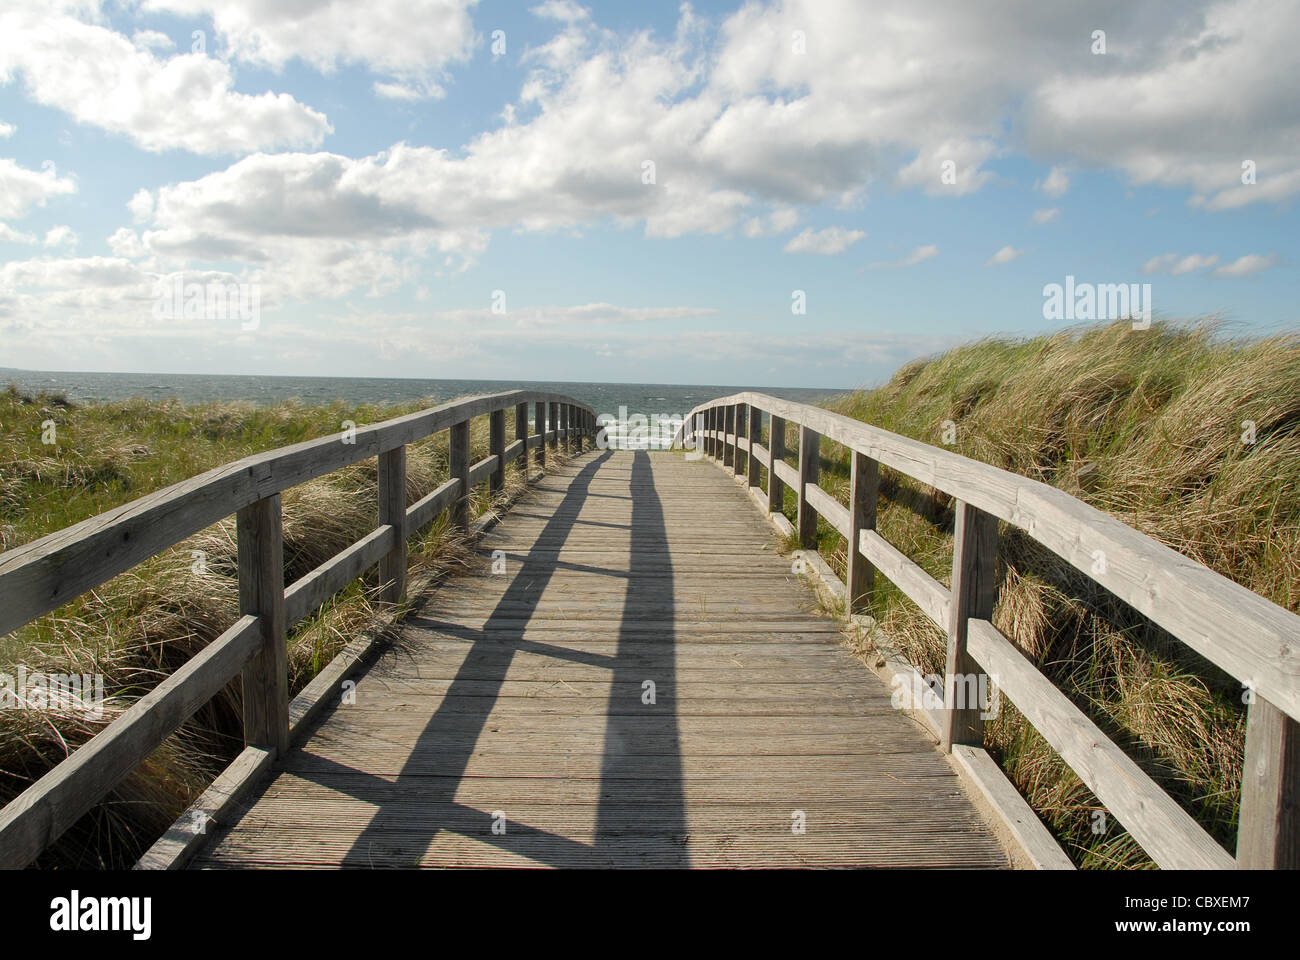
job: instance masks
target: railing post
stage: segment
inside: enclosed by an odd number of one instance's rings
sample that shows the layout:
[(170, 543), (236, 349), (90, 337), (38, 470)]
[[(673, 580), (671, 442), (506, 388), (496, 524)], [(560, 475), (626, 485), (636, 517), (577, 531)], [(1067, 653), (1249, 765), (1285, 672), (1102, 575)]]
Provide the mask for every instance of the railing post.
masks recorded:
[(550, 402), (548, 405), (549, 411), (548, 415), (547, 432), (553, 434), (549, 441), (549, 445), (553, 451), (558, 451), (558, 402)]
[(997, 518), (962, 501), (955, 501), (954, 540), (944, 692), (944, 709), (941, 721), (941, 748), (949, 753), (955, 743), (983, 747), (983, 723), (979, 681), (980, 667), (967, 651), (967, 627), (970, 618), (991, 619), (997, 595), (996, 566), (998, 543)]
[(1256, 694), (1247, 711), (1246, 740), (1236, 858), (1240, 869), (1300, 869), (1300, 723)]
[(720, 423), (720, 408), (715, 406), (710, 408), (710, 456), (715, 462), (721, 460), (721, 454), (720, 441), (718, 435)]
[(769, 452), (770, 458), (768, 482), (768, 513), (783, 513), (785, 483), (777, 474), (776, 465), (784, 460), (785, 452), (785, 420), (773, 414), (770, 416), (769, 439)]
[(405, 595), (407, 571), (406, 476), (406, 446), (402, 445), (378, 455), (378, 494), (379, 524), (393, 526), (396, 537), (393, 549), (380, 560), (379, 569), (380, 582), (383, 586), (379, 599), (392, 603), (399, 603)]
[(489, 455), (498, 457), (496, 469), (490, 474), (489, 481), (490, 495), (494, 499), (504, 492), (505, 468), (504, 457), (505, 447), (505, 409), (491, 411), (489, 415)]
[(807, 486), (818, 483), (819, 475), (819, 465), (820, 435), (812, 429), (801, 425), (800, 430), (799, 471), (799, 484), (797, 510), (797, 529), (800, 542), (805, 549), (815, 549), (816, 545), (817, 514), (807, 499)]
[(738, 451), (738, 444), (734, 442), (735, 426), (736, 405), (728, 404), (723, 407), (723, 441), (722, 460), (724, 467), (729, 466), (734, 467), (735, 458)]
[(572, 453), (569, 427), (570, 415), (570, 406), (566, 403), (561, 403), (559, 407), (560, 425), (561, 448), (566, 455)]
[(852, 456), (850, 484), (850, 533), (847, 552), (847, 612), (850, 616), (864, 611), (874, 584), (874, 567), (861, 552), (860, 544), (862, 530), (875, 530), (879, 490), (879, 462), (857, 451), (850, 451)]
[(449, 465), (451, 478), (460, 480), (458, 495), (453, 502), (451, 513), (452, 523), (463, 531), (467, 531), (469, 526), (469, 499), (470, 495), (469, 480), (470, 457), (469, 448), (469, 421), (465, 420), (450, 427), (449, 446)]
[(237, 513), (237, 553), (240, 615), (258, 615), (261, 624), (262, 648), (242, 669), (243, 714), (246, 745), (272, 749), (282, 756), (288, 745), (288, 689), (281, 500), (278, 492), (241, 509)]
[[(741, 475), (741, 452), (738, 440), (744, 435), (748, 441), (746, 429), (748, 424), (746, 404), (736, 404), (735, 409), (734, 421), (736, 442), (736, 448), (733, 460), (733, 475), (737, 476)], [(750, 454), (746, 453), (747, 459)]]
[(526, 402), (515, 405), (515, 438), (522, 444), (517, 462), (521, 475), (527, 484), (529, 471), (528, 466), (529, 454), (527, 445), (528, 431), (528, 406)]
[(536, 450), (536, 459), (539, 470), (544, 470), (546, 447), (545, 437), (546, 427), (546, 412), (547, 404), (543, 401), (536, 401), (534, 405), (534, 430), (541, 438)]
[(754, 450), (755, 444), (761, 440), (762, 432), (762, 410), (750, 404), (748, 408), (748, 419), (747, 436), (750, 445), (747, 463), (747, 480), (749, 488), (756, 488), (760, 486), (760, 464)]

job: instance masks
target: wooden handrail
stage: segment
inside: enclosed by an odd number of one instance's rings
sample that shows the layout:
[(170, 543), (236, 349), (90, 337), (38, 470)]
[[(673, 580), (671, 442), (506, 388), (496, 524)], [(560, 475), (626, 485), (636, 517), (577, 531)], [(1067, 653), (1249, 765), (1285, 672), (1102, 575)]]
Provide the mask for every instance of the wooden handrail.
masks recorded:
[[(503, 488), (505, 467), (518, 458), (527, 477), (526, 451), (561, 436), (567, 450), (581, 451), (584, 439), (595, 435), (594, 409), (565, 395), (532, 391), (512, 391), (468, 398), (338, 434), (250, 456), (153, 493), (25, 545), (0, 553), (0, 635), (13, 631), (233, 513), (238, 517), (240, 619), (216, 640), (0, 810), (0, 868), (22, 868), (36, 858), (203, 705), (243, 672), (245, 741), (274, 755), (286, 748), (288, 733), (286, 630), (371, 567), (379, 564), (386, 601), (401, 601), (406, 586), (406, 539), (448, 508), (461, 526), (468, 526), (467, 496), (477, 483), (488, 479), (495, 494)], [(379, 526), (289, 586), (283, 586), (280, 495), (284, 490), (372, 456), (379, 462)], [(405, 504), (405, 445), (449, 429), (451, 479), (412, 505)], [(474, 464), (469, 463), (469, 421), (482, 414), (490, 417), (490, 456)], [(504, 409), (512, 407), (525, 418), (509, 448), (504, 446)], [(537, 404), (536, 436), (527, 436), (526, 411), (529, 403)], [(556, 429), (556, 410), (564, 410), (565, 430)], [(550, 407), (550, 429), (540, 413)]]
[[(689, 411), (673, 442), (692, 445), (729, 472), (737, 472), (740, 451), (749, 451), (748, 486), (759, 488), (758, 465), (768, 471), (768, 511), (781, 512), (785, 485), (797, 493), (798, 537), (806, 548), (813, 544), (813, 516), (821, 515), (850, 543), (848, 614), (860, 611), (871, 578), (878, 569), (948, 633), (947, 692), (974, 662), (993, 673), (1008, 671), (1006, 694), (1160, 865), (1174, 867), (1300, 867), (1300, 617), (1057, 488), (820, 408), (749, 391), (708, 401)], [(1241, 682), (1253, 694), (1248, 709), (1246, 760), (1236, 858), (1227, 853), (1072, 704), (989, 623), (995, 598), (990, 587), (998, 519), (1018, 528)], [(959, 524), (954, 550), (952, 590), (946, 589), (874, 531), (880, 464), (954, 497)], [(843, 444), (851, 455), (850, 505), (847, 509), (816, 484), (821, 437)], [(945, 697), (944, 749), (981, 739), (976, 715)], [(799, 470), (784, 461), (785, 424), (799, 425)], [(750, 425), (745, 438), (732, 429), (747, 408)], [(771, 419), (767, 449), (760, 442), (762, 412)]]

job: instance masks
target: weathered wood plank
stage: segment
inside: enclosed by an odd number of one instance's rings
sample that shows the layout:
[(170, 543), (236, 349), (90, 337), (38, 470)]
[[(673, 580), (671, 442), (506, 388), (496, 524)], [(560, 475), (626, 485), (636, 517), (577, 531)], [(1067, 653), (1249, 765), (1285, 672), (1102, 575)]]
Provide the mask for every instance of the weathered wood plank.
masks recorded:
[(967, 652), (967, 631), (970, 618), (989, 620), (992, 616), (997, 594), (996, 568), (998, 536), (997, 519), (959, 500), (955, 505), (954, 540), (944, 692), (945, 714), (941, 732), (941, 747), (949, 752), (955, 743), (983, 747), (983, 706), (979, 697), (979, 665)]
[(387, 524), (376, 529), (313, 570), (285, 590), (285, 618), (287, 627), (291, 627), (314, 612), (330, 597), (341, 590), (392, 551), (397, 535), (395, 528)]
[(873, 586), (875, 568), (861, 549), (862, 534), (875, 529), (879, 494), (879, 466), (876, 461), (860, 453), (852, 452), (850, 472), (850, 517), (846, 536), (847, 546), (847, 612), (851, 615), (859, 613), (866, 608)]
[(261, 646), (243, 667), (242, 677), (244, 734), (246, 744), (283, 752), (288, 742), (288, 688), (281, 501), (278, 493), (240, 510), (237, 517), (239, 603), (241, 615), (256, 617), (261, 635)]
[(0, 811), (0, 869), (24, 868), (137, 766), (201, 706), (232, 680), (263, 644), (261, 619), (246, 615), (116, 719)]
[(379, 455), (378, 463), (379, 524), (391, 528), (392, 534), (389, 552), (380, 558), (379, 575), (381, 585), (380, 600), (391, 603), (399, 603), (405, 597), (407, 577), (407, 549), (406, 446), (400, 446)]
[(987, 620), (971, 619), (968, 625), (968, 651), (995, 679), (1002, 694), (1008, 697), (1159, 866), (1166, 869), (1235, 869), (1236, 861), (1050, 681)]
[(1248, 708), (1245, 758), (1236, 861), (1241, 869), (1300, 869), (1300, 724), (1257, 695)]

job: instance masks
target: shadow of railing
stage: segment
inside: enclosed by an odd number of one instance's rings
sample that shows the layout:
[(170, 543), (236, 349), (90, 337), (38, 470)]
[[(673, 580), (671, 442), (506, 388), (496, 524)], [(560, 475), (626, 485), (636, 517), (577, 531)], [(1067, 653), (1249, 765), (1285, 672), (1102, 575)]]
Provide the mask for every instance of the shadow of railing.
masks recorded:
[[(342, 859), (342, 866), (417, 867), (438, 834), (448, 832), (486, 842), (544, 864), (559, 866), (686, 866), (682, 763), (676, 713), (673, 581), (665, 520), (646, 452), (633, 453), (631, 470), (632, 514), (626, 571), (560, 561), (560, 555), (577, 520), (597, 472), (614, 455), (608, 451), (581, 467), (556, 509), (550, 514), (520, 568), (480, 630), (441, 621), (434, 613), (409, 616), (407, 624), (463, 639), (471, 645), (437, 708), (414, 740), (395, 780), (315, 756), (309, 778), (378, 807)], [(593, 844), (511, 819), (504, 834), (493, 831), (495, 809), (480, 809), (456, 800), (479, 739), (497, 703), (515, 655), (523, 651), (609, 669), (610, 680)], [(615, 577), (627, 583), (615, 653), (586, 652), (555, 643), (526, 640), (524, 635), (556, 571), (568, 568)], [(645, 680), (655, 682), (654, 703), (643, 702)]]

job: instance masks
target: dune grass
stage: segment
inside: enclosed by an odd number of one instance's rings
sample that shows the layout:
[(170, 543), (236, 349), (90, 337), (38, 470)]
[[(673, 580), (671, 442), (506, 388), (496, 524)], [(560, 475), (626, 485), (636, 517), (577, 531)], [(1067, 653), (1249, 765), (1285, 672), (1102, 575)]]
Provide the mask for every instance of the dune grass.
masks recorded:
[[(12, 387), (0, 394), (0, 548), (12, 548), (242, 456), (340, 431), (345, 420), (362, 426), (431, 405), (429, 401), (397, 406), (204, 404), (138, 400), (81, 406), (52, 395), (28, 396)], [(237, 615), (236, 546), (233, 515), (0, 641), (0, 671), (14, 675), (20, 664), (36, 672), (104, 675), (107, 698), (102, 719), (73, 709), (0, 709), (0, 805), (13, 798), (225, 630)], [(243, 746), (238, 683), (227, 687), (38, 860), (40, 867), (129, 867)], [(286, 582), (294, 581), (372, 529), (377, 523), (377, 463), (372, 458), (288, 490), (282, 495)], [(307, 684), (349, 641), (393, 612), (377, 600), (373, 570), (292, 630), (288, 642), (290, 696)], [(471, 554), (466, 544), (442, 516), (409, 543), (411, 570), (443, 573), (465, 567)], [(408, 503), (427, 493), (449, 476), (446, 431), (407, 447)], [(487, 417), (471, 422), (471, 456), (475, 461), (488, 453)], [(492, 508), (482, 484), (470, 503), (472, 517)], [(505, 495), (512, 495), (522, 482), (510, 468)]]
[[(1157, 323), (1142, 331), (1123, 321), (1026, 339), (991, 339), (907, 364), (885, 386), (828, 401), (832, 410), (1058, 487), (1290, 610), (1300, 612), (1300, 337), (1227, 337), (1217, 323)], [(1027, 536), (1002, 524), (996, 625), (1231, 852), (1235, 844), (1244, 744), (1243, 687)], [(1102, 806), (1004, 697), (1002, 714), (986, 729), (986, 745), (1072, 857), (1082, 867), (1151, 867), (1150, 860)], [(885, 468), (877, 527), (882, 535), (946, 586), (950, 583), (953, 513), (950, 497)], [(924, 673), (943, 673), (945, 636), (899, 591), (880, 576), (870, 609), (891, 644)], [(821, 485), (847, 504), (848, 460), (845, 448), (824, 440)], [(846, 565), (845, 541), (819, 520), (818, 548), (843, 579)], [(786, 514), (794, 520), (794, 496), (787, 491)], [(798, 450), (793, 428), (786, 449)]]

